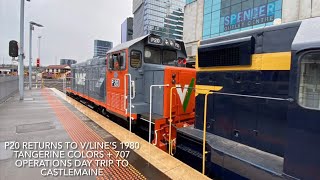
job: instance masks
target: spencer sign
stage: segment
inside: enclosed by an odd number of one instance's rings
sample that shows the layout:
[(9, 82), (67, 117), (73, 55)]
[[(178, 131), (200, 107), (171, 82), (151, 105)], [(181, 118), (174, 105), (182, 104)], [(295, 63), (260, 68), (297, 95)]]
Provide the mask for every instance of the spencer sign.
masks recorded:
[(256, 25), (274, 21), (275, 9), (275, 2), (271, 2), (271, 3), (266, 4), (239, 12), (231, 15), (225, 16), (224, 21), (224, 31), (228, 31), (236, 29), (243, 28)]

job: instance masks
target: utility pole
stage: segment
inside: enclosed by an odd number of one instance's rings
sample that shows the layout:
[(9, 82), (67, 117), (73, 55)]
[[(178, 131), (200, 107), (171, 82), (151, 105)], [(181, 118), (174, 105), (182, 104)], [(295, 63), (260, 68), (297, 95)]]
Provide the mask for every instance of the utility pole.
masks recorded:
[(33, 26), (30, 21), (30, 27), (29, 42), (29, 90), (33, 89), (32, 88), (32, 36)]
[(24, 51), (24, 6), (25, 0), (21, 0), (20, 13), (20, 39), (19, 62), (19, 88), (20, 100), (23, 100), (24, 98), (24, 65), (23, 61), (24, 55), (23, 49)]

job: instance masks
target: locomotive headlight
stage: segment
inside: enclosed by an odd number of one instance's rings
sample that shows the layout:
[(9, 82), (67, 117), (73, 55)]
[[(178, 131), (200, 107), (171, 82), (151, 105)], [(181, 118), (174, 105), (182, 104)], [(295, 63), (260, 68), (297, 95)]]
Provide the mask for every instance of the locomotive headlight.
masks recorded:
[(175, 43), (174, 46), (175, 48), (180, 49), (181, 48), (179, 43)]
[(172, 40), (169, 40), (170, 45), (174, 47), (174, 43), (175, 44)]
[(165, 39), (164, 43), (166, 43), (164, 44), (168, 46), (170, 44), (168, 39)]

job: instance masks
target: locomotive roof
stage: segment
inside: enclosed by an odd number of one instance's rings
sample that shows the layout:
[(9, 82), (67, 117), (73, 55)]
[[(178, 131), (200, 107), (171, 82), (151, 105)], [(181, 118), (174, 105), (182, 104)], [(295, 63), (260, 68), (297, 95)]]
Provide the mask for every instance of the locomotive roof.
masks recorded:
[(307, 49), (318, 47), (320, 46), (320, 17), (316, 17), (318, 18), (313, 18), (307, 19), (302, 21), (302, 23), (294, 40), (292, 44), (292, 50), (298, 51), (302, 50)]
[(286, 52), (291, 51), (292, 47), (292, 43), (298, 31), (301, 24), (301, 20), (297, 22), (293, 22), (279, 25), (264, 27), (232, 34), (218, 37), (201, 41), (199, 48), (203, 48), (207, 46), (221, 46), (234, 43), (234, 41), (241, 41), (241, 39), (250, 38), (248, 39), (254, 38), (254, 53), (257, 54), (265, 53)]
[(105, 59), (107, 58), (99, 57), (94, 57), (94, 58), (86, 60), (87, 61), (80, 62), (76, 64), (72, 64), (71, 67), (73, 68), (80, 67), (84, 67), (90, 65), (98, 65), (105, 64)]
[(150, 35), (147, 35), (140, 37), (124, 43), (118, 45), (113, 48), (106, 53), (110, 53), (118, 51), (129, 48), (131, 46), (140, 41), (149, 36)]
[(232, 34), (200, 41), (200, 48), (208, 45), (215, 46), (232, 43), (232, 41), (239, 40), (243, 38), (255, 37), (255, 53), (263, 53), (282, 52), (294, 50), (299, 51), (303, 49), (313, 48), (314, 47), (320, 46), (320, 17), (317, 17), (304, 20), (272, 26), (264, 27)]

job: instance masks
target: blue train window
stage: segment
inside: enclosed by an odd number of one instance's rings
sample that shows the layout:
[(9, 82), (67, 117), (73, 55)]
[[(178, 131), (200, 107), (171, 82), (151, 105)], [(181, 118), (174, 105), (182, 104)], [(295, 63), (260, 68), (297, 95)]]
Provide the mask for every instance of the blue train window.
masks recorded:
[(312, 52), (306, 54), (301, 58), (300, 65), (300, 74), (299, 95), (299, 101), (298, 101), (301, 106), (308, 108), (320, 110), (320, 52)]

